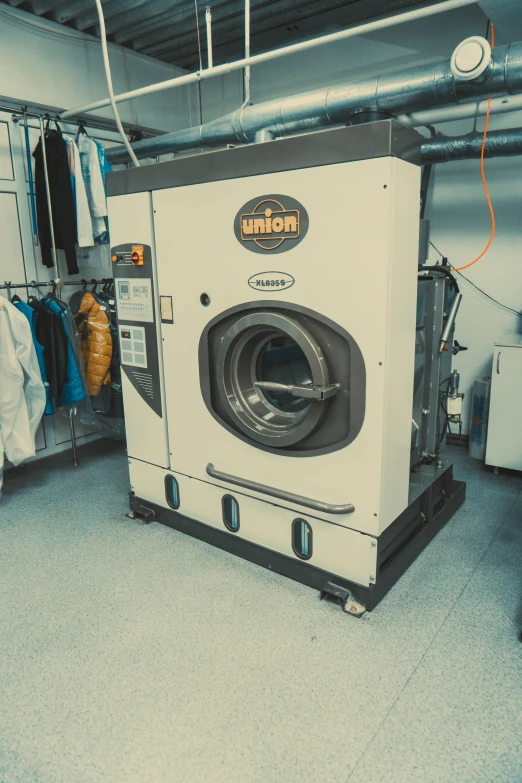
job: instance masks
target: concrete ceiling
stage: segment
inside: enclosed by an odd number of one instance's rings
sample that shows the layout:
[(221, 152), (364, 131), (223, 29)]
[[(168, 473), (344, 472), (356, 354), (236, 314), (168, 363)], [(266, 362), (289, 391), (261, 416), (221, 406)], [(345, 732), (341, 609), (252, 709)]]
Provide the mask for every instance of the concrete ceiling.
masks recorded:
[[(199, 56), (196, 11), (200, 29), (203, 65), (206, 65), (205, 7), (210, 7), (212, 12), (214, 60), (215, 64), (242, 57), (244, 45), (244, 0), (102, 0), (109, 40), (158, 59), (190, 69), (199, 68)], [(349, 25), (380, 16), (433, 4), (435, 0), (251, 0), (251, 52), (255, 53), (342, 28)], [(1, 4), (18, 8), (95, 36), (99, 35), (95, 0), (8, 0)]]

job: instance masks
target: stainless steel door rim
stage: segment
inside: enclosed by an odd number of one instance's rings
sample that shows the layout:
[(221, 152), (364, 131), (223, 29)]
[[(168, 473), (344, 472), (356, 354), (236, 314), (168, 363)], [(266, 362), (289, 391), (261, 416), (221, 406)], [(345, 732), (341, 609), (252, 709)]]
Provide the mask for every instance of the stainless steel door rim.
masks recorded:
[(256, 381), (265, 380), (259, 377), (259, 363), (263, 352), (272, 340), (279, 338), (289, 339), (299, 347), (308, 366), (308, 380), (312, 385), (323, 386), (330, 384), (329, 370), (321, 348), (314, 336), (297, 320), (283, 313), (267, 311), (257, 311), (238, 318), (223, 336), (217, 356), (217, 382), (219, 394), (240, 429), (252, 439), (265, 445), (284, 447), (298, 443), (317, 427), (325, 411), (328, 401), (316, 402), (296, 398), (291, 410), (285, 410), (283, 406), (274, 404), (264, 392), (255, 386)]

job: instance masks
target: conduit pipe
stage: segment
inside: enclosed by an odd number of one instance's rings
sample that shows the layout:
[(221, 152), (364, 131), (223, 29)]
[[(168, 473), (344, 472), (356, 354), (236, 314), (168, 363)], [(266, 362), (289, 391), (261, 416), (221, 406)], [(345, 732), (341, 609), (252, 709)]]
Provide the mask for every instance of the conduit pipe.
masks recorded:
[[(480, 158), (483, 140), (483, 133), (473, 133), (462, 136), (454, 137), (436, 137), (425, 142), (421, 146), (421, 163), (426, 164), (434, 164), (467, 159)], [(522, 129), (507, 129), (488, 132), (485, 147), (485, 157), (500, 157), (518, 155), (522, 155)]]
[(213, 55), (212, 32), (212, 19), (211, 8), (207, 6), (205, 14), (206, 25), (207, 47), (208, 65), (208, 69), (213, 68)]
[[(396, 115), (396, 119), (402, 124), (412, 127), (430, 125), (473, 118), (486, 115), (488, 106), (488, 99), (478, 102), (474, 101), (470, 103), (460, 104), (453, 106), (431, 109), (405, 114)], [(507, 113), (522, 110), (522, 94), (497, 98), (491, 100), (491, 114)]]
[[(250, 59), (250, 0), (245, 0), (245, 60)], [(245, 106), (251, 103), (251, 66), (247, 65), (244, 70), (244, 106)]]
[[(138, 157), (148, 157), (187, 149), (253, 142), (258, 131), (264, 130), (278, 136), (330, 126), (349, 123), (360, 113), (375, 112), (388, 116), (429, 107), (439, 107), (471, 99), (479, 100), (487, 96), (508, 94), (522, 91), (522, 43), (514, 43), (494, 49), (490, 68), (484, 76), (474, 82), (460, 81), (454, 77), (448, 60), (411, 67), (394, 73), (368, 78), (359, 82), (331, 86), (292, 96), (280, 98), (252, 106), (244, 106), (232, 113), (206, 124), (160, 136), (137, 143), (132, 147)], [(107, 152), (110, 161), (114, 163), (126, 162), (127, 156), (124, 149), (112, 149)]]
[[(366, 35), (381, 29), (424, 18), (475, 4), (476, 0), (446, 0), (437, 4), (348, 28), (339, 32), (295, 44), (239, 60), (188, 74), (124, 93), (115, 96), (116, 102), (122, 102), (146, 95), (189, 84), (242, 69), (278, 58), (308, 50), (318, 46), (343, 40), (360, 35)], [(66, 120), (81, 114), (105, 107), (110, 104), (110, 100), (106, 98), (83, 106), (62, 112), (61, 119)]]

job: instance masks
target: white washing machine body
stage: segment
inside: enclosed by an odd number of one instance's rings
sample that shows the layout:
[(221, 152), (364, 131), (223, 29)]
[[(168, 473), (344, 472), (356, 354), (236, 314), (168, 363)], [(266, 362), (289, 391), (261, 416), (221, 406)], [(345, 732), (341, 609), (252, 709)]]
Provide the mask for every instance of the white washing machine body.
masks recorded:
[[(109, 202), (116, 277), (151, 277), (155, 311), (150, 340), (157, 336), (158, 360), (149, 382), (162, 406), (153, 412), (143, 390), (143, 371), (123, 362), (125, 404), (132, 486), (137, 496), (183, 516), (188, 531), (203, 538), (201, 524), (215, 529), (229, 541), (235, 540), (367, 587), (376, 582), (378, 538), (408, 508), (416, 314), (420, 168), (393, 152), (393, 144), (359, 160), (373, 144), (359, 127), (319, 134), (303, 148), (302, 138), (265, 144), (268, 173), (263, 173), (261, 150), (255, 149), (257, 164), (251, 163), (248, 147), (157, 165), (154, 176), (142, 168), (130, 193), (121, 185)], [(151, 248), (143, 266), (130, 266), (128, 252), (138, 243)], [(411, 145), (415, 132), (404, 129), (406, 144), (395, 123), (383, 123), (401, 139), (401, 151)], [(127, 321), (121, 311), (120, 331), (138, 321)], [(258, 559), (253, 549), (242, 556)]]

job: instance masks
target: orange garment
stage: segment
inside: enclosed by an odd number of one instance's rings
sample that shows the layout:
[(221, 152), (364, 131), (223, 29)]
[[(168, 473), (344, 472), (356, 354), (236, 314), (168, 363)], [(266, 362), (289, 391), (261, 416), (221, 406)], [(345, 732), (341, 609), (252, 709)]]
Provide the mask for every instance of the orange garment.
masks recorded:
[(110, 373), (110, 366), (113, 348), (108, 317), (104, 309), (95, 299), (91, 293), (87, 291), (83, 296), (79, 310), (74, 316), (78, 327), (83, 361), (85, 369), (88, 392), (90, 396), (97, 396), (103, 386), (109, 384), (111, 380)]

